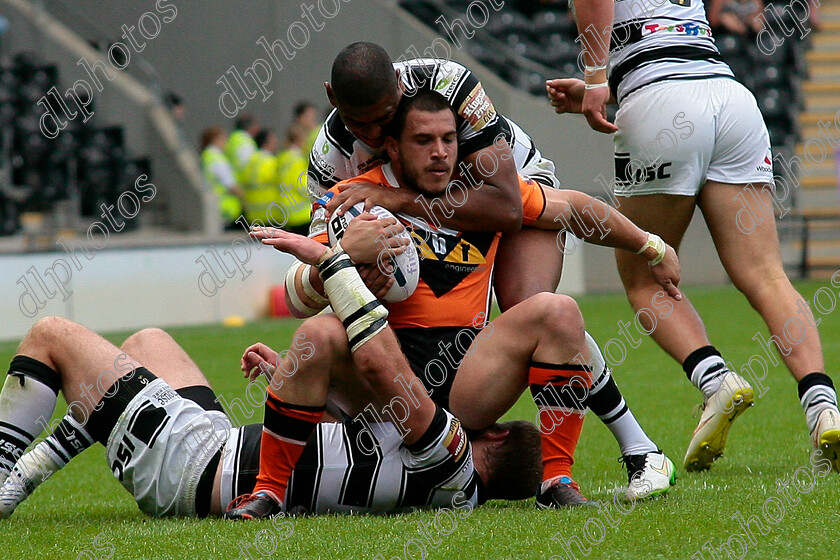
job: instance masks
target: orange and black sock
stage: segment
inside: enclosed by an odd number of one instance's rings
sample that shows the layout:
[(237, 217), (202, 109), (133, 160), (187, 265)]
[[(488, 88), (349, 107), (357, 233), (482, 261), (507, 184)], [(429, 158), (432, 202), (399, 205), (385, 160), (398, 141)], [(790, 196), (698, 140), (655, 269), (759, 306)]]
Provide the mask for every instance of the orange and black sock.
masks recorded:
[(582, 403), (586, 400), (592, 380), (591, 371), (587, 367), (575, 364), (551, 364), (539, 362), (532, 362), (529, 371), (529, 384), (533, 399), (538, 408), (539, 427), (542, 435), (543, 481), (562, 476), (571, 478), (571, 468), (574, 462), (573, 456), (578, 442), (586, 410)]
[(284, 499), (289, 479), (295, 466), (303, 451), (307, 441), (313, 432), (324, 413), (325, 406), (303, 406), (284, 402), (269, 390), (266, 403), (260, 451), (260, 468), (254, 493), (261, 491), (270, 491), (280, 500)]

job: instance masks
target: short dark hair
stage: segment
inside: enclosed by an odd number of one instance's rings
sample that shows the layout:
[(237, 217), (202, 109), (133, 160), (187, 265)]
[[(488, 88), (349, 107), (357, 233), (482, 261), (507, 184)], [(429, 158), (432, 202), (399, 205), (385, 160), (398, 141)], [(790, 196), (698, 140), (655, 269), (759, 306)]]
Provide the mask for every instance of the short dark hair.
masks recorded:
[(295, 118), (298, 118), (310, 108), (317, 110), (317, 107), (313, 103), (306, 101), (301, 101), (296, 103), (293, 109), (293, 114)]
[(493, 425), (487, 430), (500, 431), (508, 430), (508, 436), (504, 441), (487, 449), (492, 451), (485, 456), (485, 463), (488, 468), (486, 490), (488, 499), (522, 500), (534, 496), (541, 481), (543, 472), (540, 431), (535, 425), (527, 421), (517, 420)]
[(355, 107), (365, 107), (376, 103), (389, 93), (397, 91), (398, 87), (396, 73), (390, 58), (387, 53), (381, 46), (368, 42), (357, 42), (349, 45), (339, 52), (332, 65), (330, 84), (334, 95), (339, 102)]
[(247, 113), (243, 113), (237, 120), (235, 124), (235, 129), (246, 131), (256, 123), (256, 119), (253, 114)]
[(258, 148), (263, 148), (267, 144), (270, 137), (274, 133), (272, 129), (268, 128), (263, 128), (255, 135), (254, 140)]
[(385, 136), (390, 136), (398, 140), (403, 130), (409, 113), (412, 109), (420, 111), (436, 113), (440, 111), (449, 110), (455, 117), (455, 113), (449, 102), (444, 96), (437, 92), (427, 89), (420, 89), (412, 95), (403, 95), (397, 107), (394, 117), (387, 126), (384, 132)]

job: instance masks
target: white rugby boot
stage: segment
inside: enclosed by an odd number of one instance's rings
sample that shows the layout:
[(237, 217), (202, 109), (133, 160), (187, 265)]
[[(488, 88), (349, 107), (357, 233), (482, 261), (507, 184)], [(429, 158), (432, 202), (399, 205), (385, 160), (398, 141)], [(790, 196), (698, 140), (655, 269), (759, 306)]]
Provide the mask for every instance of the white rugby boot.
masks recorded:
[(663, 495), (669, 491), (671, 486), (676, 485), (676, 475), (674, 463), (660, 450), (646, 454), (622, 456), (620, 460), (628, 470), (628, 486), (625, 492), (625, 498), (630, 501)]
[(689, 472), (708, 470), (714, 461), (723, 455), (729, 430), (733, 421), (754, 403), (753, 389), (747, 381), (736, 373), (730, 371), (725, 376), (719, 389), (703, 403), (703, 411), (698, 425), (689, 444), (684, 461), (684, 468)]
[(831, 462), (833, 472), (840, 472), (840, 415), (837, 408), (827, 408), (819, 414), (815, 428), (811, 433), (812, 442), (814, 446), (819, 452), (815, 459), (826, 459)]

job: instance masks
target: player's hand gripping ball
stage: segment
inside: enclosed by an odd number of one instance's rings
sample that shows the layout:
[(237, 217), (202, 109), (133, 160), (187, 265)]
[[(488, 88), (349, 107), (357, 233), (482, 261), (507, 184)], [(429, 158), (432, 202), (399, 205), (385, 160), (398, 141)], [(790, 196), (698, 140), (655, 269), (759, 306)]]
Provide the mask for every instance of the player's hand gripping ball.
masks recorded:
[[(387, 254), (384, 246), (378, 264), (381, 271), (384, 264), (390, 263), (393, 272), (389, 275), (394, 277), (394, 283), (383, 298), (385, 301), (393, 303), (405, 300), (413, 293), (417, 286), (419, 279), (419, 258), (415, 247), (407, 230), (403, 231), (395, 237), (408, 239), (409, 243), (406, 250), (402, 253), (393, 257)], [(330, 247), (334, 246), (342, 237), (349, 223), (364, 211), (364, 202), (361, 202), (346, 210), (342, 215), (333, 214), (329, 222), (328, 232)], [(374, 206), (368, 211), (379, 219), (390, 218), (395, 218), (391, 212), (381, 206)]]

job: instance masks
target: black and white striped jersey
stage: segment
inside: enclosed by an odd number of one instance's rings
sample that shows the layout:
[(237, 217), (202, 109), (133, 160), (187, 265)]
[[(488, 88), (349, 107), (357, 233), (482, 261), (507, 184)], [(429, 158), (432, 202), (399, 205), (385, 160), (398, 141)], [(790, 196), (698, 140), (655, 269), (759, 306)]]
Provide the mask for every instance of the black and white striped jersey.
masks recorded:
[(479, 478), (474, 467), (471, 447), (457, 419), (446, 412), (444, 429), (436, 432), (434, 438), (420, 450), (409, 451), (391, 423), (363, 423), (359, 421), (346, 421), (342, 423), (321, 423), (309, 441), (292, 474), (284, 502), (284, 508), (291, 513), (399, 513), (420, 508), (439, 507), (472, 508), (479, 503)]
[(702, 0), (616, 0), (610, 49), (610, 86), (619, 104), (628, 94), (648, 84), (665, 80), (688, 79), (700, 79), (714, 77), (734, 77), (730, 68), (722, 59), (713, 39)]
[[(518, 125), (497, 112), (481, 83), (467, 68), (454, 62), (431, 59), (414, 59), (393, 64), (400, 73), (400, 78), (406, 95), (423, 88), (435, 91), (445, 96), (456, 113), (456, 124), (458, 132), (458, 153), (460, 158), (491, 146), (500, 133), (513, 149), (517, 169), (521, 169), (541, 157), (532, 140)], [(333, 110), (328, 116), (315, 141), (310, 156), (307, 185), (312, 201), (323, 196), (324, 192), (338, 182), (360, 175), (388, 159), (383, 149), (373, 149), (354, 137), (340, 119), (337, 110)]]

